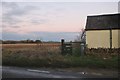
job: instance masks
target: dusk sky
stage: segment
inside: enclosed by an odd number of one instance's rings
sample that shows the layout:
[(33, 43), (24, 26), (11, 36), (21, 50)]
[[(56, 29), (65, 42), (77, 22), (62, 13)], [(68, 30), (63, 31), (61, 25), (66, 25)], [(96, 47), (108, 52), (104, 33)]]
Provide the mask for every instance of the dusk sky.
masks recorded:
[(0, 16), (2, 16), (2, 38), (4, 40), (18, 40), (33, 39), (33, 40), (37, 39), (41, 39), (45, 41), (60, 41), (61, 38), (63, 38), (68, 41), (74, 40), (79, 33), (82, 28), (85, 28), (87, 16), (97, 15), (106, 14), (110, 14), (117, 13), (118, 11), (118, 3), (116, 2), (2, 2), (2, 15), (1, 14)]

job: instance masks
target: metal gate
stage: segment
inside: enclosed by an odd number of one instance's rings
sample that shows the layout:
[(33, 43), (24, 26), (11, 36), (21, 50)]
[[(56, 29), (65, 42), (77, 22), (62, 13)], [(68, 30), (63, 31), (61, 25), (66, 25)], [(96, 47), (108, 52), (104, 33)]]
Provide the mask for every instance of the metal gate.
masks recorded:
[(61, 54), (63, 55), (67, 55), (68, 54), (72, 55), (72, 42), (65, 42), (63, 38), (61, 41)]

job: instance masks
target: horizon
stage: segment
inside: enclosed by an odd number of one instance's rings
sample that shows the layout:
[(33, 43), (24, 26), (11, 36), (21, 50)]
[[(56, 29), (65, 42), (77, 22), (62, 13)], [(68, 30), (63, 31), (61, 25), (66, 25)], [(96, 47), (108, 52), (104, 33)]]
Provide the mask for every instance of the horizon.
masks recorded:
[[(36, 40), (49, 41), (60, 41), (61, 39), (65, 39), (67, 41), (74, 41), (76, 38), (78, 36), (82, 33), (79, 32), (34, 32), (30, 33), (28, 34), (30, 35), (26, 34), (22, 34), (18, 36), (18, 34), (13, 34), (15, 33), (11, 34), (13, 33), (4, 33), (3, 39), (1, 40), (16, 40), (14, 41), (25, 40), (29, 39), (32, 40)], [(5, 37), (8, 36), (10, 37), (8, 38), (10, 39), (6, 39), (9, 37)], [(16, 37), (15, 38), (15, 39), (12, 38)], [(13, 35), (11, 36), (8, 35)]]

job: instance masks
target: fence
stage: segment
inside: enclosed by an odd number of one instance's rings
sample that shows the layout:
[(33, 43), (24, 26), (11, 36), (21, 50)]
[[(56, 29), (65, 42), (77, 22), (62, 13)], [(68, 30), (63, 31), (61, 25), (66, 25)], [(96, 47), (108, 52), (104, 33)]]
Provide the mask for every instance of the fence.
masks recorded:
[(69, 42), (65, 43), (63, 38), (61, 41), (61, 54), (63, 55), (72, 54), (72, 43), (71, 42), (67, 43)]
[(64, 55), (82, 55), (83, 56), (85, 52), (84, 49), (85, 51), (85, 44), (82, 42), (75, 42), (69, 41), (71, 42), (65, 42), (65, 40), (63, 38), (61, 41), (61, 54)]
[(46, 51), (50, 52), (50, 51), (54, 53), (54, 51), (56, 51), (62, 54), (63, 55), (77, 55), (78, 57), (78, 55), (82, 56), (87, 55), (116, 55), (120, 54), (120, 48), (112, 48), (114, 49), (106, 48), (97, 48), (99, 49), (92, 48), (90, 49), (86, 47), (85, 43), (81, 42), (70, 42), (72, 41), (68, 42), (65, 42), (64, 38), (63, 40), (62, 38), (61, 43), (60, 42), (58, 43), (41, 43), (39, 44), (39, 48), (47, 49), (45, 51), (46, 53)]

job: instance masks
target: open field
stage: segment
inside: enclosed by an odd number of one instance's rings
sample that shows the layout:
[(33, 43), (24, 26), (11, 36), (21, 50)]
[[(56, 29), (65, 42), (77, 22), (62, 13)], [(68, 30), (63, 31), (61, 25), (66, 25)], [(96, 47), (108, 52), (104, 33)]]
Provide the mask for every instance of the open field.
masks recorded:
[(40, 55), (44, 54), (43, 55), (50, 53), (55, 53), (53, 54), (58, 53), (60, 53), (60, 43), (42, 43), (44, 44), (40, 43), (42, 44), (3, 44), (2, 46), (3, 52), (6, 51), (13, 53), (17, 53), (27, 55), (31, 55), (32, 54), (36, 55), (36, 54)]
[(101, 68), (114, 69), (118, 69), (118, 56), (112, 56), (109, 58), (104, 58), (104, 56), (102, 57), (91, 55), (82, 56), (70, 55), (63, 56), (59, 53), (61, 53), (61, 48), (60, 43), (45, 43), (41, 44), (3, 44), (2, 47), (2, 51), (3, 65), (14, 66), (21, 66), (28, 67), (26, 66), (33, 67), (53, 67), (53, 68), (57, 67), (61, 68), (70, 67), (80, 67), (97, 68)]
[(59, 43), (35, 43), (31, 44), (33, 43), (29, 44), (31, 43), (26, 44), (22, 43), (24, 44), (3, 44), (2, 46), (3, 50), (5, 48), (9, 49), (8, 48), (16, 49), (17, 47), (17, 49), (28, 48), (33, 48), (46, 47), (60, 47), (61, 44)]

